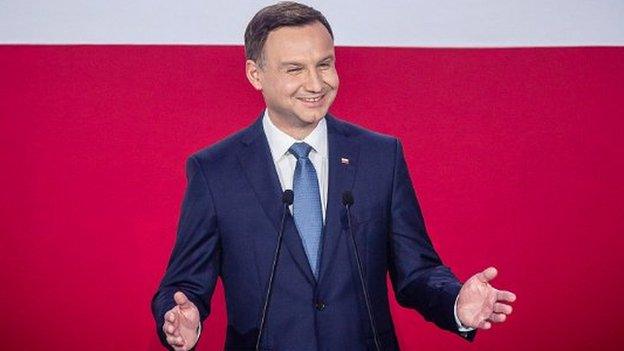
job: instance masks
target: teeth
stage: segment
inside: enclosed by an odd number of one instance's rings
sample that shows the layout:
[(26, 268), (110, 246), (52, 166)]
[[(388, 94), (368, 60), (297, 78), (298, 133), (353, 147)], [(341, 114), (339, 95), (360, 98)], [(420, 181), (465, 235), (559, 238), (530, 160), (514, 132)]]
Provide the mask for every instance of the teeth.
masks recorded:
[(307, 102), (318, 102), (322, 97), (321, 95), (320, 97), (312, 98), (303, 98), (301, 99)]

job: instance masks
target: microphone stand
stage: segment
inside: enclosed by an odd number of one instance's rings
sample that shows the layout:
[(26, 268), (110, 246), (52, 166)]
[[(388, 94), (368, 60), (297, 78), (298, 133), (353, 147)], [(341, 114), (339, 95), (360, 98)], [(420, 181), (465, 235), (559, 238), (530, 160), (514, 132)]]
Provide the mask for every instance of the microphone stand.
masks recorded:
[(277, 243), (274, 253), (267, 289), (263, 306), (259, 329), (259, 333), (256, 341), (255, 350), (260, 351), (260, 344), (265, 323), (271, 295), (274, 277), (283, 239), (285, 218), (288, 210), (288, 206), (292, 205), (294, 198), (293, 190), (285, 190), (282, 195), (283, 211), (280, 227), (278, 234)]
[(373, 334), (375, 346), (377, 351), (381, 351), (381, 347), (372, 313), (370, 301), (367, 289), (366, 283), (364, 279), (362, 265), (351, 223), (351, 213), (350, 208), (354, 202), (353, 194), (349, 191), (345, 191), (343, 194), (343, 205), (345, 206), (347, 213), (347, 219), (351, 240), (354, 248), (359, 277), (364, 298), (368, 314), (369, 321)]

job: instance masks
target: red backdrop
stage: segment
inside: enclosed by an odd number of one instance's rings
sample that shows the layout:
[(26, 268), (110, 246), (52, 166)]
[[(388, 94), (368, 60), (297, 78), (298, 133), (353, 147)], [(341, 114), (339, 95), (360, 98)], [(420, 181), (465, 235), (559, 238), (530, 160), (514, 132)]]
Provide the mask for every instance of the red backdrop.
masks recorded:
[[(519, 298), (507, 324), (479, 334), (472, 345), (425, 322), (417, 313), (392, 305), (399, 340), (404, 350), (589, 350), (617, 350), (624, 344), (622, 329), (624, 285), (619, 265), (624, 252), (622, 199), (624, 195), (624, 48), (474, 49), (411, 49), (337, 48), (341, 88), (332, 112), (347, 120), (401, 138), (432, 239), (444, 260), (462, 280), (491, 264), (501, 270), (494, 286), (514, 290)], [(244, 79), (242, 47), (166, 46), (0, 46), (0, 248), (2, 317), (0, 321), (0, 349), (52, 350), (159, 350), (149, 304), (166, 265), (174, 241), (177, 219), (185, 184), (184, 161), (189, 154), (251, 123), (263, 107), (262, 100)], [(212, 299), (213, 313), (204, 326), (201, 349), (222, 349), (226, 321), (223, 295), (220, 285)]]

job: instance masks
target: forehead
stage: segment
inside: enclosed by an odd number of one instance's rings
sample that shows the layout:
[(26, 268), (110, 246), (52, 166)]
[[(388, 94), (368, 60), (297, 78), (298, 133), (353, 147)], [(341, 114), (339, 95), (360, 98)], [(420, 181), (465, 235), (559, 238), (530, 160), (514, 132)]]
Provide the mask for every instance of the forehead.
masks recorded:
[(324, 58), (334, 53), (334, 48), (333, 41), (329, 32), (319, 21), (314, 23), (302, 26), (281, 27), (269, 33), (263, 49), (264, 57), (269, 61), (299, 61), (316, 60)]

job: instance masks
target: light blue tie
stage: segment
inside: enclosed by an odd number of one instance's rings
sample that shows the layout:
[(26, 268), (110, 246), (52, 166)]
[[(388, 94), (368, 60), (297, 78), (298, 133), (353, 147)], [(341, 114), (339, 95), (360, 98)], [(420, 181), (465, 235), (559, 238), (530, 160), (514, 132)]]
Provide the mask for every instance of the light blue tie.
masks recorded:
[(294, 172), (293, 185), (294, 198), (293, 207), (294, 217), (295, 223), (303, 243), (304, 249), (315, 277), (318, 277), (318, 264), (320, 253), (320, 245), (323, 222), (319, 187), (317, 175), (314, 166), (307, 156), (311, 150), (311, 146), (303, 142), (299, 142), (292, 145), (289, 150), (297, 159), (296, 167)]

